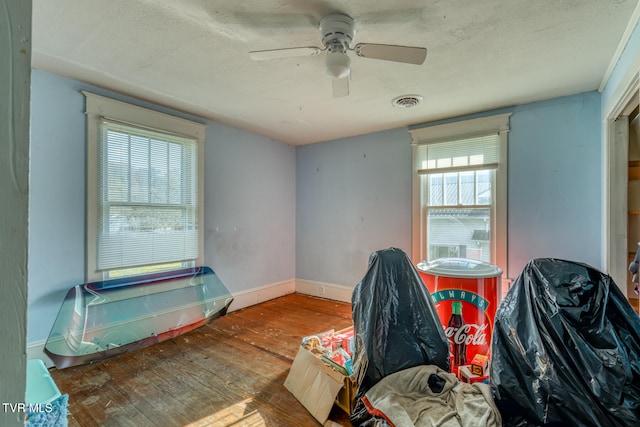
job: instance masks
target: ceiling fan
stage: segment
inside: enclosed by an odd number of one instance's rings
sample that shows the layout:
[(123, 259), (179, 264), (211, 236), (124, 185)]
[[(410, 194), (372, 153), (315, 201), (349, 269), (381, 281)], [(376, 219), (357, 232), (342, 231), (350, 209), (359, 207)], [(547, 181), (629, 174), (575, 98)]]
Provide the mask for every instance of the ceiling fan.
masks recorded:
[(326, 52), (325, 63), (325, 70), (332, 79), (334, 97), (343, 97), (349, 95), (349, 77), (351, 69), (351, 62), (347, 52), (354, 51), (356, 55), (360, 57), (420, 65), (424, 62), (428, 50), (423, 47), (414, 47), (394, 45), (363, 43), (356, 44), (354, 48), (350, 48), (355, 35), (355, 22), (350, 16), (340, 13), (333, 13), (323, 17), (320, 22), (319, 27), (324, 48), (312, 46), (298, 47), (253, 51), (249, 52), (250, 57), (256, 61), (306, 56), (314, 56)]

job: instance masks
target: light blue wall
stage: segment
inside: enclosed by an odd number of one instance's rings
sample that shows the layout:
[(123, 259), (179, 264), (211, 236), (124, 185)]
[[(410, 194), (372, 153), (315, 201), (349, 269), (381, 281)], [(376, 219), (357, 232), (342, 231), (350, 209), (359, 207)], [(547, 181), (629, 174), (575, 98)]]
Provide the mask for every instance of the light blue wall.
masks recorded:
[(85, 185), (86, 167), (84, 97), (79, 91), (83, 87), (77, 82), (34, 70), (32, 74), (31, 101), (31, 141), (29, 233), (27, 342), (31, 342), (46, 339), (65, 295), (70, 287), (84, 282), (85, 232)]
[(298, 147), (296, 153), (296, 277), (303, 279), (355, 287), (366, 271), (370, 252), (393, 246), (400, 248), (410, 253), (411, 241), (411, 139), (405, 128)]
[[(559, 257), (589, 263), (598, 268), (601, 260), (600, 224), (601, 220), (600, 94), (592, 92), (547, 101), (466, 116), (465, 119), (512, 111), (509, 140), (508, 207), (508, 275), (516, 277), (529, 259), (537, 257)], [(366, 270), (370, 252), (390, 246), (397, 246), (410, 253), (411, 231), (411, 159), (410, 138), (406, 127), (395, 130), (311, 145), (297, 148), (297, 190), (296, 273), (298, 278), (350, 286), (355, 286)], [(462, 118), (436, 122), (445, 123)]]
[(595, 91), (582, 94), (519, 106), (515, 108), (510, 120), (508, 163), (508, 273), (514, 279), (530, 259), (541, 257), (554, 257), (587, 263), (601, 269), (602, 242), (601, 233), (601, 182), (602, 178), (601, 147), (600, 94)]
[(84, 282), (85, 242), (85, 173), (86, 139), (83, 89), (207, 124), (205, 156), (205, 263), (215, 270), (232, 293), (293, 279), (295, 272), (294, 246), (295, 242), (295, 148), (248, 133), (135, 100), (75, 81), (33, 69), (32, 81), (30, 213), (29, 218), (29, 282), (28, 343), (46, 339), (65, 294), (70, 287)]
[(295, 147), (219, 124), (214, 124), (207, 131), (205, 206), (206, 225), (205, 246), (206, 262), (215, 269), (225, 283), (235, 291), (245, 290), (295, 278)]

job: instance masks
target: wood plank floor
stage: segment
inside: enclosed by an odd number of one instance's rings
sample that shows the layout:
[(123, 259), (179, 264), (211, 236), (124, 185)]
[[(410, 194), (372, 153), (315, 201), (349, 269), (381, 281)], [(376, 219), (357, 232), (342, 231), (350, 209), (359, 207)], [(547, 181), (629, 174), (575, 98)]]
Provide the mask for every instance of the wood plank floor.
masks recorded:
[[(162, 343), (105, 361), (60, 370), (52, 369), (51, 374), (62, 393), (69, 393), (69, 427), (112, 426), (167, 426), (234, 426), (303, 427), (320, 425), (283, 386), (286, 377), (303, 336), (333, 328), (339, 329), (351, 326), (351, 305), (297, 294), (292, 294), (231, 313), (189, 333)], [(346, 427), (351, 427), (347, 415), (334, 406), (330, 419)]]

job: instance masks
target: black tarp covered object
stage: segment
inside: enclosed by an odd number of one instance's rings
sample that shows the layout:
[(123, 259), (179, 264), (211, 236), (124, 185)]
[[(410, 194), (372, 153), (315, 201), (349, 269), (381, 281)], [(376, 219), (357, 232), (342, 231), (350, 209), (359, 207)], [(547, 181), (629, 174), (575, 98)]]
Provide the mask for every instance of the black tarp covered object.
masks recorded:
[(609, 276), (585, 264), (550, 258), (530, 260), (497, 309), (494, 329), (490, 376), (493, 395), (506, 426), (570, 425), (575, 426), (637, 426), (640, 422), (640, 318)]
[(368, 416), (362, 404), (361, 397), (384, 377), (404, 369), (420, 365), (435, 365), (449, 372), (449, 345), (430, 294), (412, 263), (404, 251), (395, 247), (373, 252), (369, 257), (368, 270), (362, 280), (356, 286), (352, 295), (352, 316), (354, 324), (355, 341), (354, 356), (354, 374), (358, 388), (355, 405), (351, 418), (354, 425), (362, 425)]

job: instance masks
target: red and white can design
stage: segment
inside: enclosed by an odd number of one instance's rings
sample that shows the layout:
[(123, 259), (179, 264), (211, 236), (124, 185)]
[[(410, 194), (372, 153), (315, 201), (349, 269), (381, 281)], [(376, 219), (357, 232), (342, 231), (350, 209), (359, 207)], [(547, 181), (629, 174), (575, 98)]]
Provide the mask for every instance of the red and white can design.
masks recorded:
[(502, 270), (495, 266), (475, 260), (456, 258), (442, 258), (437, 260), (418, 264), (418, 271), (430, 293), (449, 342), (454, 362), (451, 370), (457, 373), (457, 366), (469, 364), (476, 354), (490, 356), (493, 325), (497, 307)]

